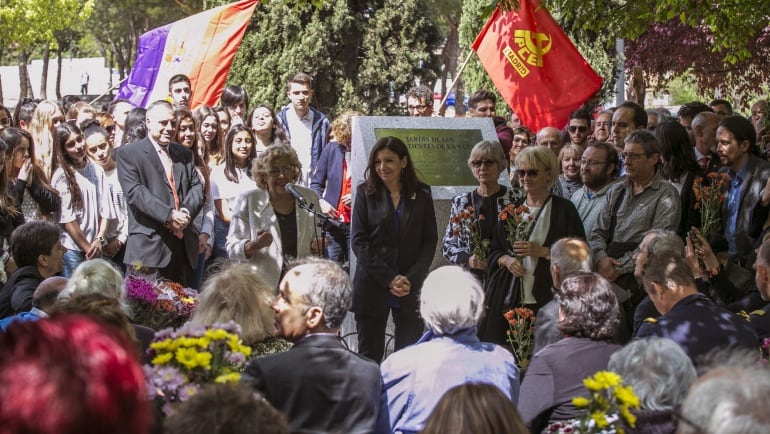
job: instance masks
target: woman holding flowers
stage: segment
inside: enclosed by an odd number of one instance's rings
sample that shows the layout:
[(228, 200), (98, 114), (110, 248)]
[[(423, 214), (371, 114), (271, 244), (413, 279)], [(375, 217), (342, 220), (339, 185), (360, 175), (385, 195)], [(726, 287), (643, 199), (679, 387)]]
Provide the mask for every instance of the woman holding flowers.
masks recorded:
[(513, 201), (512, 191), (498, 183), (498, 178), (508, 165), (501, 144), (495, 141), (483, 141), (476, 144), (471, 151), (467, 163), (479, 185), (475, 190), (455, 196), (452, 201), (449, 221), (442, 242), (442, 254), (448, 261), (467, 268), (482, 280), (487, 268), (487, 260), (493, 230), (505, 205)]
[(576, 209), (570, 200), (553, 195), (549, 192), (559, 176), (559, 165), (556, 157), (548, 147), (535, 146), (522, 150), (516, 157), (517, 174), (521, 180), (525, 195), (523, 199), (507, 205), (500, 214), (491, 241), (491, 251), (487, 258), (488, 264), (485, 301), (487, 312), (479, 327), (480, 340), (506, 345), (506, 334), (508, 324), (503, 315), (509, 309), (519, 306), (528, 307), (535, 312), (552, 298), (552, 280), (550, 272), (550, 245), (563, 237), (574, 237), (585, 239), (584, 228)]

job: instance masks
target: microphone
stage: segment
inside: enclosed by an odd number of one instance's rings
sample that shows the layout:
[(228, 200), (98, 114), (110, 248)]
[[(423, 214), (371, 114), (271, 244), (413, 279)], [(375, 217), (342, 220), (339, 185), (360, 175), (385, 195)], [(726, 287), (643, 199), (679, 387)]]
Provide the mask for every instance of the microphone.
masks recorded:
[(285, 190), (291, 194), (300, 204), (305, 204), (307, 203), (303, 195), (297, 190), (295, 185), (288, 182), (285, 186)]

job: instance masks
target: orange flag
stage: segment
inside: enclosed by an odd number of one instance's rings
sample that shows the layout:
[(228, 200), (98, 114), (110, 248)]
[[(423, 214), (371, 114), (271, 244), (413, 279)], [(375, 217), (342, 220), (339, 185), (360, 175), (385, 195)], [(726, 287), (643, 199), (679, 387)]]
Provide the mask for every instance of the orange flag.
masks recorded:
[(539, 0), (519, 0), (519, 9), (506, 12), (496, 9), (474, 42), (472, 46), (496, 87), (510, 107), (518, 114), (524, 125), (536, 132), (547, 126), (562, 128), (567, 124), (570, 113), (578, 108), (599, 90), (603, 81), (589, 65)]

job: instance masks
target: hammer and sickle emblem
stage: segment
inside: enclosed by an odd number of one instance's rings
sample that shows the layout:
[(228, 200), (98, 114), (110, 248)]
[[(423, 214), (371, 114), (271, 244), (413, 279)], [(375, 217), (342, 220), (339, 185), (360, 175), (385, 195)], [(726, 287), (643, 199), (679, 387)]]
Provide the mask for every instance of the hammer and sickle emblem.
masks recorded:
[(526, 63), (533, 66), (543, 67), (543, 56), (549, 52), (552, 46), (552, 40), (548, 34), (532, 32), (528, 30), (516, 30), (514, 33), (514, 42), (520, 48), (517, 52)]

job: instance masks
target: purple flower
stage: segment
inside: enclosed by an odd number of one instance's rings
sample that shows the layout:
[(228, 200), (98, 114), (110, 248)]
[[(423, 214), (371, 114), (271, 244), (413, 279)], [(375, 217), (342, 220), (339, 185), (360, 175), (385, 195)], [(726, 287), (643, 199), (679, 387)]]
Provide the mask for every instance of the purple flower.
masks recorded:
[(241, 326), (236, 322), (232, 320), (226, 323), (216, 323), (212, 324), (211, 329), (222, 329), (230, 333), (236, 334), (240, 336), (241, 332)]
[(198, 385), (194, 383), (188, 383), (182, 387), (179, 391), (179, 400), (184, 401), (188, 399), (197, 393), (199, 389)]
[(166, 394), (175, 392), (186, 383), (186, 379), (182, 373), (175, 367), (163, 366), (165, 367), (159, 367), (155, 372), (153, 378), (153, 383), (166, 392)]
[(158, 296), (154, 289), (152, 283), (145, 279), (134, 276), (129, 276), (126, 280), (125, 284), (128, 298), (128, 300), (151, 305), (157, 300)]
[(227, 352), (226, 356), (226, 360), (230, 363), (237, 365), (239, 365), (243, 363), (245, 363), (246, 359), (244, 355), (242, 353), (238, 352)]

